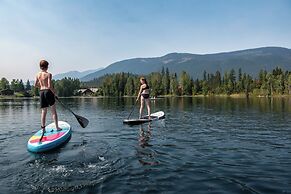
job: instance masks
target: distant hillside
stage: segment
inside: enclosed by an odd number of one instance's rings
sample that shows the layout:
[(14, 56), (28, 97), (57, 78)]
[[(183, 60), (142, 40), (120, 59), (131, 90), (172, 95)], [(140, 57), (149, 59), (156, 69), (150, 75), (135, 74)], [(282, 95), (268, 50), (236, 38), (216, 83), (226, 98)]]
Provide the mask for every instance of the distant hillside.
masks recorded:
[(89, 74), (93, 73), (102, 69), (104, 68), (98, 68), (98, 69), (83, 71), (84, 72), (74, 71), (70, 71), (65, 73), (57, 74), (54, 76), (53, 75), (53, 79), (58, 80), (62, 79), (66, 77), (77, 78), (81, 78), (88, 75)]
[(169, 68), (171, 74), (175, 72), (179, 74), (183, 70), (189, 73), (194, 78), (201, 78), (204, 70), (210, 73), (213, 73), (218, 70), (222, 72), (232, 69), (238, 70), (240, 67), (245, 72), (254, 76), (262, 69), (271, 70), (278, 66), (286, 70), (291, 70), (291, 50), (286, 48), (278, 47), (264, 47), (262, 48), (248, 49), (239, 51), (199, 55), (201, 54), (177, 53), (171, 53), (161, 57), (149, 58), (137, 58), (125, 60), (114, 63), (103, 69), (87, 75), (81, 78), (82, 81), (88, 81), (106, 74), (121, 72), (128, 72), (136, 74), (147, 74), (156, 71), (160, 71), (162, 67)]

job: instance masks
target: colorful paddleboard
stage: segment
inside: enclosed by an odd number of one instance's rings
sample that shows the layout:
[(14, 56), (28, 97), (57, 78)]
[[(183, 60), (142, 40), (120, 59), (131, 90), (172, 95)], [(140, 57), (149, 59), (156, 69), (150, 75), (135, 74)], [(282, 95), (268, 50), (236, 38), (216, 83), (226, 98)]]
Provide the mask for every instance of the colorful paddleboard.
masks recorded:
[(63, 129), (61, 131), (57, 131), (54, 123), (49, 124), (45, 129), (46, 132), (43, 137), (40, 143), (40, 140), (42, 133), (42, 129), (38, 131), (28, 140), (27, 147), (29, 151), (34, 152), (43, 152), (51, 150), (57, 147), (66, 142), (70, 138), (71, 134), (71, 126), (67, 123), (63, 121), (59, 121), (59, 127)]
[(127, 119), (123, 120), (123, 123), (131, 125), (136, 125), (157, 120), (165, 118), (165, 113), (163, 111), (159, 111), (159, 112), (152, 113), (150, 116), (150, 120), (147, 114), (146, 116), (145, 116), (139, 119)]

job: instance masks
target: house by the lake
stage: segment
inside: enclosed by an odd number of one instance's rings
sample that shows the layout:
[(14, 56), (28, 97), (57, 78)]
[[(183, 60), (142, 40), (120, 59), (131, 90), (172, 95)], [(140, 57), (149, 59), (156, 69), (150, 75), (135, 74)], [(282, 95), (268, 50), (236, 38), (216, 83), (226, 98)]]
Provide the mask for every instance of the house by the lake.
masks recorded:
[(90, 96), (96, 94), (98, 92), (99, 88), (85, 88), (83, 89), (79, 89), (77, 92), (78, 95), (86, 96)]

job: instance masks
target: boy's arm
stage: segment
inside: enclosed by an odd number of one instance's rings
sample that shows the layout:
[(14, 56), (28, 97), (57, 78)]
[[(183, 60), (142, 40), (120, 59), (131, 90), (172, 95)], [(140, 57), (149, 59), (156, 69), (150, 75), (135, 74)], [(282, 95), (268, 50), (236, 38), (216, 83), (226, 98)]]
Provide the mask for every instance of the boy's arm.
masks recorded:
[(38, 75), (37, 75), (35, 80), (34, 87), (39, 88), (40, 86), (39, 82)]
[(49, 74), (48, 83), (48, 87), (54, 94), (55, 95), (56, 95), (55, 92), (52, 82), (52, 74)]

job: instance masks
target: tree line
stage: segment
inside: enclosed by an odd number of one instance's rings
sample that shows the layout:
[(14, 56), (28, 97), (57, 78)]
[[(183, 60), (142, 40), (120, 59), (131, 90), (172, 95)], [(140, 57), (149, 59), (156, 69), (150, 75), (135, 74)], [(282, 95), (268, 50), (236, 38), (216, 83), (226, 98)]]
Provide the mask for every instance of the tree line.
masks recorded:
[(30, 92), (32, 87), (29, 80), (24, 84), (22, 79), (13, 79), (10, 83), (6, 78), (2, 77), (0, 81), (0, 91), (2, 95), (12, 95), (15, 93), (20, 96), (31, 96)]
[[(0, 89), (1, 95), (14, 95), (22, 97), (25, 96), (29, 97), (30, 96), (39, 96), (39, 88), (36, 88), (32, 85), (28, 79), (25, 85), (21, 79), (13, 79), (10, 83), (6, 78), (2, 78), (0, 81)], [(60, 80), (53, 80), (53, 84), (55, 89), (58, 96), (64, 96), (64, 97), (76, 95), (77, 90), (81, 87), (81, 82), (77, 79), (68, 78), (64, 78)]]
[[(291, 94), (291, 73), (278, 67), (268, 73), (266, 70), (261, 70), (255, 78), (245, 72), (244, 74), (240, 68), (237, 72), (233, 69), (222, 74), (219, 70), (214, 73), (208, 73), (204, 70), (202, 78), (193, 79), (187, 72), (183, 71), (179, 76), (175, 73), (170, 73), (167, 67), (165, 70), (164, 68), (159, 72), (153, 72), (146, 76), (149, 85), (151, 89), (151, 96), (168, 95), (174, 95), (178, 96), (189, 95), (220, 95), (243, 94), (247, 96), (251, 95), (262, 96), (266, 96)], [(108, 74), (89, 82), (82, 83), (83, 86), (98, 87), (100, 88), (99, 95), (108, 96), (130, 96), (137, 95), (138, 90), (140, 85), (139, 80), (140, 76), (138, 75), (127, 73), (115, 73), (113, 74)]]
[[(222, 74), (219, 70), (214, 73), (208, 73), (205, 71), (200, 79), (194, 79), (186, 72), (183, 70), (179, 76), (175, 73), (170, 73), (167, 67), (165, 70), (164, 68), (159, 72), (154, 72), (144, 76), (146, 77), (151, 90), (151, 96), (168, 95), (182, 96), (185, 95), (220, 95), (243, 94), (247, 96), (251, 95), (260, 96), (267, 96), (291, 94), (291, 72), (277, 67), (271, 71), (261, 70), (255, 78), (239, 69), (237, 72), (233, 69)], [(88, 82), (81, 82), (77, 79), (68, 78), (64, 78), (60, 80), (53, 80), (54, 87), (58, 96), (67, 96), (80, 95), (76, 92), (81, 88), (98, 87), (99, 89), (96, 95), (109, 96), (132, 96), (136, 95), (140, 86), (140, 75), (122, 72), (120, 73), (108, 74)], [(39, 96), (39, 90), (30, 84), (30, 80), (27, 80), (25, 85), (21, 79), (14, 79), (10, 82), (5, 78), (0, 79), (0, 94), (5, 95), (11, 95), (4, 92), (10, 91), (24, 96)]]

